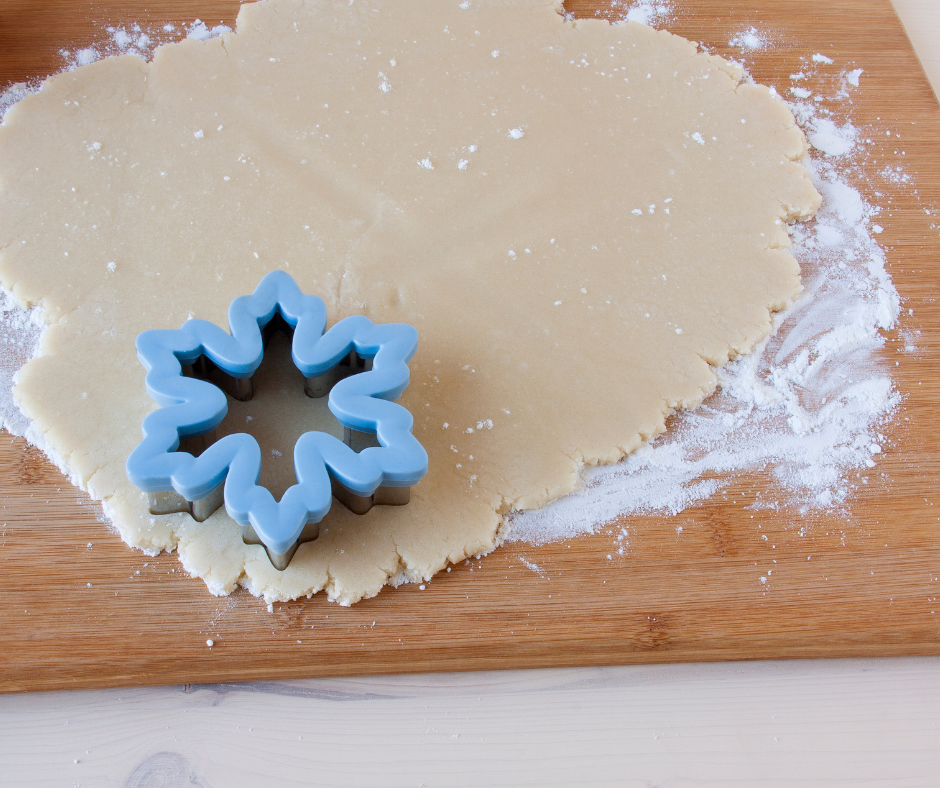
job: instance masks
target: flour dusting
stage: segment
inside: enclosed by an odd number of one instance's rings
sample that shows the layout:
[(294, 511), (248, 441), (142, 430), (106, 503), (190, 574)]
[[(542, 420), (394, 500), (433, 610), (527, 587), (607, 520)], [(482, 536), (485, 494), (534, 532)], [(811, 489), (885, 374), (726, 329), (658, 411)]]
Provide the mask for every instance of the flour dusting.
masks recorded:
[(138, 24), (126, 26), (109, 26), (104, 29), (106, 36), (94, 46), (74, 51), (64, 49), (59, 51), (69, 70), (95, 61), (105, 57), (127, 54), (137, 56), (149, 61), (157, 47), (163, 44), (179, 40), (184, 37), (202, 41), (210, 39), (231, 31), (230, 27), (220, 24), (210, 28), (201, 19), (197, 19), (186, 28), (178, 28), (170, 23), (149, 31), (145, 30)]
[(38, 90), (38, 84), (19, 82), (11, 85), (4, 89), (0, 96), (0, 121), (4, 117), (9, 108), (26, 96)]
[(661, 25), (669, 19), (673, 11), (672, 4), (663, 0), (637, 0), (633, 2), (613, 1), (610, 6), (618, 9), (621, 20), (636, 22), (647, 25)]
[(746, 52), (751, 52), (760, 51), (766, 49), (770, 46), (770, 41), (768, 37), (760, 32), (754, 26), (733, 35), (729, 41), (729, 45)]
[[(763, 470), (771, 472), (778, 486), (763, 493), (753, 507), (792, 508), (800, 512), (843, 510), (860, 483), (860, 471), (875, 467), (886, 440), (881, 430), (901, 403), (885, 363), (876, 353), (886, 343), (882, 332), (895, 326), (900, 310), (900, 298), (886, 270), (884, 253), (872, 237), (883, 229), (871, 220), (881, 211), (867, 202), (845, 177), (859, 148), (859, 131), (849, 122), (838, 123), (817, 99), (790, 104), (814, 149), (807, 169), (824, 200), (814, 222), (791, 227), (792, 252), (800, 263), (804, 292), (789, 310), (776, 316), (776, 332), (751, 354), (717, 371), (719, 391), (696, 410), (680, 412), (667, 431), (617, 465), (586, 469), (581, 490), (538, 510), (515, 513), (509, 517), (507, 540), (538, 544), (592, 533), (623, 516), (645, 514), (675, 515), (723, 490), (740, 474)], [(909, 183), (910, 178), (897, 167), (885, 167), (880, 176), (893, 184)], [(846, 98), (846, 86), (857, 87), (861, 68), (843, 74), (842, 89), (834, 98)], [(808, 61), (829, 66), (831, 59), (816, 54)], [(810, 99), (810, 90), (794, 91), (797, 98)], [(805, 73), (790, 76), (795, 83), (807, 79)], [(732, 45), (750, 49), (742, 39)]]
[(0, 288), (0, 426), (12, 434), (24, 436), (30, 424), (13, 400), (12, 389), (15, 384), (17, 374), (24, 364), (37, 353), (43, 326), (42, 309), (35, 307), (25, 311), (17, 305), (12, 294)]
[[(857, 134), (851, 123), (840, 127), (834, 121), (829, 118), (812, 115), (806, 121), (804, 127), (810, 142), (815, 149), (829, 156), (843, 156), (851, 152), (855, 146)], [(797, 98), (808, 98), (811, 94), (801, 96), (796, 92)]]

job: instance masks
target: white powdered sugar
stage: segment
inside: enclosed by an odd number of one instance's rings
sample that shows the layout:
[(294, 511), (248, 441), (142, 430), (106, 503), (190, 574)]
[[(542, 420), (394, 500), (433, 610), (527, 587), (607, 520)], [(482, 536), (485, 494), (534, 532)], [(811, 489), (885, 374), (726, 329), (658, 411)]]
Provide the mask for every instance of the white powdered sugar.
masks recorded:
[[(860, 472), (875, 466), (887, 440), (881, 430), (901, 403), (886, 362), (876, 353), (885, 343), (882, 332), (895, 326), (901, 302), (885, 266), (885, 255), (872, 237), (883, 229), (871, 220), (881, 210), (869, 204), (847, 180), (846, 172), (860, 173), (851, 154), (859, 152), (859, 132), (850, 122), (837, 122), (818, 99), (790, 104), (814, 149), (807, 169), (824, 200), (815, 221), (791, 227), (792, 252), (800, 263), (804, 290), (794, 306), (776, 317), (776, 332), (752, 353), (717, 371), (719, 391), (694, 411), (679, 413), (667, 431), (617, 465), (586, 469), (581, 489), (539, 510), (515, 513), (508, 518), (507, 539), (538, 544), (596, 532), (622, 516), (634, 514), (675, 515), (720, 491), (742, 473), (770, 470), (776, 483), (762, 493), (752, 507), (791, 508), (798, 512), (847, 509), (854, 489), (865, 481)], [(832, 99), (846, 98), (846, 86), (857, 86), (861, 69), (842, 74), (842, 88)], [(896, 166), (880, 173), (887, 182), (906, 185), (911, 179)], [(619, 528), (616, 537), (621, 555), (628, 529)], [(828, 57), (812, 56), (812, 64), (830, 65)], [(912, 335), (904, 352), (916, 350)], [(804, 73), (790, 76), (797, 83), (807, 78)]]

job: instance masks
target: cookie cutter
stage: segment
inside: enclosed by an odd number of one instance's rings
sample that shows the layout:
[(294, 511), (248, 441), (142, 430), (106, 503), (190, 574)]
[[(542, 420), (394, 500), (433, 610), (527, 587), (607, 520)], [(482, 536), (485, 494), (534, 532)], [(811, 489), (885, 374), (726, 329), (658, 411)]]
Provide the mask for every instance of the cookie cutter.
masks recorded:
[[(408, 365), (417, 348), (418, 332), (409, 324), (375, 324), (365, 316), (346, 317), (324, 333), (327, 317), (325, 303), (317, 296), (303, 294), (291, 276), (280, 270), (265, 275), (252, 295), (235, 298), (228, 309), (231, 335), (209, 321), (191, 318), (178, 330), (147, 330), (136, 337), (137, 356), (146, 369), (146, 392), (161, 406), (143, 419), (143, 438), (126, 461), (126, 477), (148, 496), (151, 514), (188, 512), (201, 523), (224, 504), (229, 515), (242, 526), (244, 542), (263, 544), (274, 567), (285, 570), (300, 543), (315, 539), (334, 496), (353, 512), (363, 515), (375, 505), (404, 505), (410, 501), (410, 489), (428, 472), (427, 453), (412, 433), (413, 419), (408, 410), (395, 402), (411, 380)], [(292, 335), (292, 360), (304, 375), (306, 395), (317, 398), (329, 395), (328, 407), (344, 428), (344, 441), (317, 430), (303, 434), (294, 445), (295, 484), (278, 501), (259, 483), (262, 451), (254, 436), (238, 432), (215, 440), (215, 431), (228, 411), (225, 391), (207, 379), (215, 367), (223, 373), (229, 395), (247, 401), (253, 394), (252, 376), (261, 364), (266, 340), (278, 329)]]

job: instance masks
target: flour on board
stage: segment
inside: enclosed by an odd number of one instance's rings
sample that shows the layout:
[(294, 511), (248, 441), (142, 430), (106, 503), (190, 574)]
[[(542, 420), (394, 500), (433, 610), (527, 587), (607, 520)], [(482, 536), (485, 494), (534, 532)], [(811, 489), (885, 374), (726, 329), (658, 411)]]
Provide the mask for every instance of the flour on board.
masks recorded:
[[(861, 470), (874, 467), (884, 448), (883, 426), (902, 402), (885, 363), (877, 358), (885, 340), (883, 332), (896, 326), (901, 302), (885, 266), (885, 254), (873, 239), (883, 228), (872, 220), (880, 213), (848, 181), (847, 171), (858, 172), (856, 159), (864, 142), (851, 121), (836, 122), (816, 100), (790, 104), (816, 152), (809, 169), (824, 200), (814, 226), (794, 225), (791, 251), (800, 263), (805, 292), (793, 308), (777, 316), (778, 330), (759, 350), (719, 370), (720, 392), (698, 409), (678, 415), (670, 430), (617, 465), (590, 469), (584, 475), (584, 489), (539, 509), (513, 515), (508, 539), (539, 544), (594, 532), (624, 515), (652, 513), (674, 515), (718, 493), (738, 475), (771, 467), (780, 490), (767, 493), (757, 507), (790, 507), (804, 512), (847, 508)], [(884, 168), (879, 175), (893, 185), (910, 185), (911, 176), (895, 164)], [(916, 353), (916, 333), (904, 328), (905, 353)], [(862, 68), (845, 72), (842, 81), (857, 88)], [(818, 54), (806, 60), (826, 66), (832, 61)], [(797, 85), (808, 77), (802, 72), (790, 76)]]

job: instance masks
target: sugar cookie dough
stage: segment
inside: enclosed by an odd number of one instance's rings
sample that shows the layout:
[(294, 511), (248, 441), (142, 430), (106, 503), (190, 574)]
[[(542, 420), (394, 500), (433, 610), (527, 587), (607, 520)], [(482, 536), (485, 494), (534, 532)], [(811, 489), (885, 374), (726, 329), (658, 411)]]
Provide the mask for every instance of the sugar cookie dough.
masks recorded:
[[(0, 132), (0, 281), (24, 304), (41, 304), (48, 324), (39, 356), (24, 367), (14, 396), (34, 423), (31, 437), (104, 507), (126, 543), (150, 552), (177, 548), (184, 567), (221, 595), (242, 585), (271, 602), (325, 591), (342, 604), (377, 594), (386, 583), (429, 578), (448, 564), (494, 549), (507, 511), (537, 507), (576, 488), (582, 465), (615, 462), (662, 430), (670, 410), (696, 406), (715, 386), (714, 366), (749, 350), (771, 331), (771, 312), (785, 308), (800, 290), (798, 265), (788, 253), (786, 222), (811, 216), (820, 202), (801, 163), (805, 139), (784, 103), (766, 87), (743, 83), (739, 69), (680, 38), (633, 22), (566, 21), (552, 2), (412, 1), (269, 2), (241, 6), (236, 31), (205, 42), (188, 40), (158, 49), (151, 64), (131, 55), (108, 59), (55, 76), (10, 111)], [(415, 416), (415, 433), (430, 455), (430, 470), (405, 507), (377, 507), (359, 518), (335, 503), (316, 541), (301, 546), (285, 573), (274, 570), (260, 546), (246, 546), (223, 508), (203, 524), (186, 515), (150, 516), (145, 497), (125, 480), (124, 463), (151, 408), (133, 341), (146, 328), (177, 328), (192, 315), (226, 326), (227, 305), (278, 267), (326, 301), (331, 323), (351, 314), (415, 325), (421, 334), (410, 385), (399, 401)], [(313, 402), (273, 396), (271, 408), (232, 408), (230, 428), (259, 434), (272, 486), (289, 465), (291, 436), (323, 421)]]

